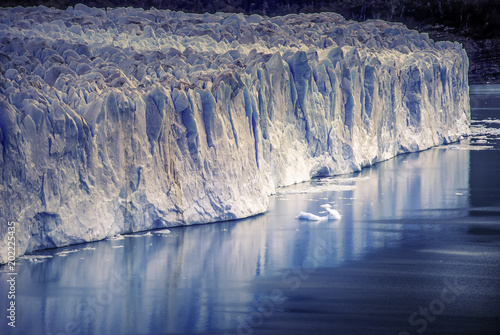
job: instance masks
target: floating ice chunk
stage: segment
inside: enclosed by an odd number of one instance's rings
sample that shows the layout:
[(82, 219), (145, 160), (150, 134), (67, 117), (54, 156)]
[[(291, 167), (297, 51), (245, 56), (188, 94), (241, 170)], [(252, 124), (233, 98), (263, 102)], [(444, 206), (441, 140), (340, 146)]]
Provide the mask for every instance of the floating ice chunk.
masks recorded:
[(328, 220), (339, 220), (341, 219), (341, 215), (340, 214), (337, 210), (329, 208), (326, 208), (329, 213), (327, 217), (328, 217)]
[[(319, 216), (311, 213), (305, 212), (300, 212), (298, 216), (297, 215), (297, 219), (301, 220), (316, 221), (338, 220), (341, 219), (341, 216), (337, 210), (329, 208), (330, 207), (325, 207), (329, 213), (328, 215), (324, 216)], [(326, 205), (322, 205), (323, 208)]]
[(154, 231), (156, 234), (167, 235), (171, 233), (172, 232), (168, 229), (161, 229), (163, 230), (158, 230)]
[(500, 136), (500, 129), (498, 128), (494, 128), (486, 127), (483, 125), (474, 125), (472, 126), (471, 127), (472, 135), (475, 136), (481, 135)]
[(314, 214), (306, 212), (300, 212), (298, 216), (297, 215), (297, 219), (301, 220), (318, 221), (323, 221), (327, 220), (327, 216), (318, 216)]
[(65, 257), (72, 253), (79, 251), (77, 250), (64, 250), (66, 251), (62, 251), (55, 254), (56, 256)]
[(29, 261), (32, 263), (37, 263), (45, 261), (45, 259), (34, 258), (30, 258)]
[(52, 255), (25, 255), (18, 258), (21, 260), (27, 260), (32, 263), (40, 263), (45, 261), (53, 257)]

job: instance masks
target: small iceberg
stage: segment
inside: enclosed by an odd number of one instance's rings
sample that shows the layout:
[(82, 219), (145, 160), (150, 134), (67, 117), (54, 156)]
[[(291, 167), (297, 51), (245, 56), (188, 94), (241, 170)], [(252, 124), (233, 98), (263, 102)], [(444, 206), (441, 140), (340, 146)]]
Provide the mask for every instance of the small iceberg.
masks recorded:
[(52, 255), (25, 255), (20, 257), (19, 256), (19, 260), (27, 260), (32, 263), (40, 263), (45, 261), (53, 257)]
[(324, 207), (329, 213), (328, 215), (324, 216), (319, 216), (311, 213), (305, 212), (300, 212), (298, 216), (297, 215), (297, 219), (301, 220), (316, 221), (338, 220), (340, 220), (341, 216), (337, 210), (333, 209), (328, 206), (323, 206), (323, 205), (320, 207)]
[(76, 249), (77, 250), (67, 250), (61, 251), (57, 253), (55, 253), (56, 256), (65, 257), (72, 253), (80, 251)]
[(160, 229), (162, 230), (157, 230), (153, 232), (156, 234), (167, 235), (171, 233), (172, 232), (168, 229)]

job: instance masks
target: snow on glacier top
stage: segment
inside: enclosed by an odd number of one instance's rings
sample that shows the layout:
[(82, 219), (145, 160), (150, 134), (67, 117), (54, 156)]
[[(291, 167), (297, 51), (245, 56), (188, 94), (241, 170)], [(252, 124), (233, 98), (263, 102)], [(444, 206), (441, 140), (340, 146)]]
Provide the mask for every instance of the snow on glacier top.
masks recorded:
[[(115, 87), (141, 89), (158, 82), (169, 82), (172, 88), (181, 85), (195, 85), (203, 89), (210, 87), (221, 72), (234, 70), (250, 72), (254, 64), (268, 61), (278, 50), (285, 60), (299, 50), (306, 52), (308, 59), (316, 61), (339, 53), (341, 48), (346, 57), (365, 58), (376, 52), (381, 57), (396, 57), (393, 51), (399, 51), (401, 58), (413, 53), (420, 57), (419, 51), (433, 54), (436, 48), (458, 48), (449, 42), (434, 43), (428, 36), (408, 29), (403, 24), (374, 20), (362, 23), (346, 20), (336, 13), (295, 14), (279, 17), (222, 13), (210, 14), (191, 14), (178, 12), (129, 8), (103, 9), (89, 8), (81, 3), (64, 11), (44, 7), (0, 9), (0, 37), (2, 46), (0, 52), (0, 69), (6, 80), (17, 82), (25, 75), (18, 73), (20, 67), (35, 75), (31, 79), (42, 85), (61, 87), (63, 83), (56, 84), (61, 77), (68, 86), (96, 85), (101, 90), (106, 87)], [(7, 61), (14, 58), (14, 62)]]

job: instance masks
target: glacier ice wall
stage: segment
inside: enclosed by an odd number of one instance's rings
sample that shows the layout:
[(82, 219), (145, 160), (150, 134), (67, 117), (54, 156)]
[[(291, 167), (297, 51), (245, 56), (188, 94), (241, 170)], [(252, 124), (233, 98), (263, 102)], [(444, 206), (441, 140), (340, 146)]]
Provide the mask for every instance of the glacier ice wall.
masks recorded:
[(235, 14), (187, 14), (180, 12), (124, 8), (101, 10), (80, 5), (61, 11), (44, 7), (0, 9), (0, 263), (7, 262), (7, 221), (17, 222), (17, 254), (40, 249), (102, 239), (115, 234), (164, 227), (241, 218), (266, 211), (268, 198), (278, 188), (315, 177), (354, 171), (404, 152), (416, 151), (456, 140), (469, 132), (468, 59), (461, 45), (434, 41), (399, 24), (380, 21), (352, 22), (332, 13), (291, 15), (273, 18)]

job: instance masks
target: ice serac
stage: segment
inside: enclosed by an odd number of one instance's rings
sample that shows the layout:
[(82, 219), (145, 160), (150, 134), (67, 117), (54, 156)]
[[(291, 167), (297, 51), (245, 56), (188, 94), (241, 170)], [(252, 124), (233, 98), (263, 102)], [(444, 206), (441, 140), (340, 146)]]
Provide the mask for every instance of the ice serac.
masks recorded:
[(117, 234), (156, 228), (241, 218), (266, 211), (269, 196), (279, 187), (317, 177), (353, 171), (404, 152), (420, 150), (458, 139), (469, 132), (468, 59), (461, 45), (434, 41), (399, 24), (380, 21), (352, 22), (332, 13), (291, 15), (271, 18), (238, 14), (187, 14), (179, 12), (122, 8), (104, 10), (78, 5), (63, 11), (43, 7), (0, 9), (0, 263), (8, 258), (7, 221), (16, 221), (17, 255), (39, 249), (101, 239)]

